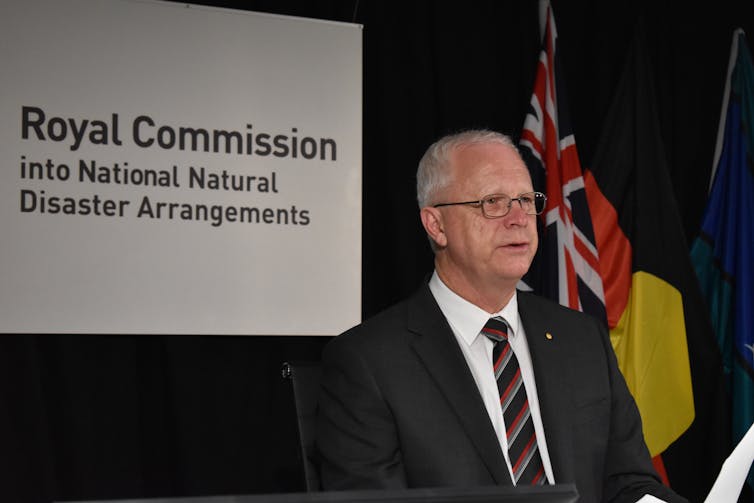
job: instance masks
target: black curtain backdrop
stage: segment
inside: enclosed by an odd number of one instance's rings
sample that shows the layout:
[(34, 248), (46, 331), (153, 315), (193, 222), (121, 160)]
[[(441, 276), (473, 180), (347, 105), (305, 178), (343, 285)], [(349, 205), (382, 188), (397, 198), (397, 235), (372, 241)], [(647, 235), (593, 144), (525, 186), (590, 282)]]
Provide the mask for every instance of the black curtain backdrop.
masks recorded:
[[(50, 335), (0, 335), (0, 501), (14, 502), (289, 492), (303, 490), (290, 389), (279, 373), (284, 360), (316, 360), (329, 337), (294, 337)], [(537, 2), (533, 0), (456, 2), (355, 0), (285, 0), (233, 1), (200, 3), (233, 8), (356, 23), (364, 25), (363, 218), (363, 317), (370, 316), (412, 292), (432, 269), (432, 256), (419, 222), (414, 193), (416, 164), (424, 149), (441, 134), (466, 127), (488, 127), (518, 136), (528, 107), (539, 49)], [(664, 0), (643, 1), (553, 0), (574, 130), (582, 164), (588, 168), (636, 22), (642, 19), (647, 29), (669, 168), (688, 243), (695, 237), (706, 198), (732, 33), (739, 26), (754, 34), (754, 4), (749, 0), (722, 0), (700, 5)], [(701, 501), (706, 494), (685, 494), (693, 501)], [(673, 481), (680, 487), (693, 487), (691, 481)]]

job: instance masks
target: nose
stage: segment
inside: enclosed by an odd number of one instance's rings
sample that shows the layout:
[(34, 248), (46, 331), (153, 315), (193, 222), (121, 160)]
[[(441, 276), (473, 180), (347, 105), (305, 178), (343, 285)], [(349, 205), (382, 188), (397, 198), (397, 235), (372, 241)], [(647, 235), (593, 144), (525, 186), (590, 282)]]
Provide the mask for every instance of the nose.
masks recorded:
[(526, 226), (528, 223), (530, 215), (527, 214), (523, 207), (523, 205), (520, 200), (516, 198), (511, 200), (511, 206), (508, 214), (504, 218), (506, 226), (518, 225), (519, 226)]

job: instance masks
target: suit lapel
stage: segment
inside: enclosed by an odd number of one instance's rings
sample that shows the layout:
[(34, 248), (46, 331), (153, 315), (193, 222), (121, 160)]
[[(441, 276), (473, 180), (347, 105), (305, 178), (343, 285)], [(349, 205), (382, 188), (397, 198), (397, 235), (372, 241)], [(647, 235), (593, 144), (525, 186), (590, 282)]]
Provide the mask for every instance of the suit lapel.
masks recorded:
[(573, 481), (573, 455), (568, 433), (570, 429), (569, 400), (570, 393), (563, 378), (566, 374), (563, 356), (568, 350), (564, 345), (568, 343), (565, 334), (558, 333), (557, 322), (552, 316), (545, 315), (540, 307), (535, 306), (537, 299), (523, 292), (519, 292), (518, 297), (519, 312), (524, 326), (532, 360), (541, 414), (545, 432), (548, 451), (556, 482)]
[(503, 485), (512, 485), (498, 440), (475, 382), (451, 329), (427, 285), (413, 297), (409, 307), (407, 325), (408, 329), (417, 335), (412, 346), (456, 414), (462, 426), (496, 483)]

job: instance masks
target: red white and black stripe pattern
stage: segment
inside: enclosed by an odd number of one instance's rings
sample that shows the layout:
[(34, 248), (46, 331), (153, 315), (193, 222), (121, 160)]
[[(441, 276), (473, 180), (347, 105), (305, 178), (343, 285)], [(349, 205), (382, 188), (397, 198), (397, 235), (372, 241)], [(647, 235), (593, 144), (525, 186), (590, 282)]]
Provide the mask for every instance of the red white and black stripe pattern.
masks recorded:
[(539, 60), (534, 89), (521, 137), (520, 148), (530, 170), (536, 189), (546, 193), (547, 205), (542, 216), (544, 227), (538, 254), (520, 288), (532, 290), (571, 308), (589, 313), (601, 319), (606, 319), (604, 290), (599, 270), (599, 258), (586, 195), (583, 175), (570, 122), (565, 90), (556, 49), (557, 33), (552, 9), (548, 1), (542, 48)]
[(518, 361), (507, 340), (507, 326), (501, 318), (491, 318), (482, 330), (483, 334), (495, 343), (493, 354), (493, 366), (497, 382), (506, 430), (509, 456), (516, 485), (542, 485), (547, 482), (532, 420), (527, 396)]

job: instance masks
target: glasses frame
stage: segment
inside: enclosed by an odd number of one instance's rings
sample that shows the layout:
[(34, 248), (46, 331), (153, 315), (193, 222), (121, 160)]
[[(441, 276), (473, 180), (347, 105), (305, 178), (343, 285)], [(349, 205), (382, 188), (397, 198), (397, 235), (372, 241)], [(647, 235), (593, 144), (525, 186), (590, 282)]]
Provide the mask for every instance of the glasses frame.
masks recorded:
[[(525, 213), (528, 215), (538, 215), (543, 213), (546, 205), (547, 197), (545, 194), (537, 191), (532, 191), (518, 194), (516, 197), (511, 197), (505, 194), (491, 194), (484, 196), (478, 200), (435, 204), (433, 207), (436, 208), (448, 206), (469, 205), (476, 208), (480, 208), (484, 217), (490, 219), (503, 218), (510, 213), (514, 201), (518, 202), (521, 209), (524, 209), (522, 199), (527, 196), (531, 196), (535, 200), (540, 197), (543, 201), (542, 210), (537, 211), (536, 204), (534, 206), (534, 213)], [(500, 198), (508, 198), (507, 210), (501, 215), (489, 216), (485, 209), (485, 201)]]

